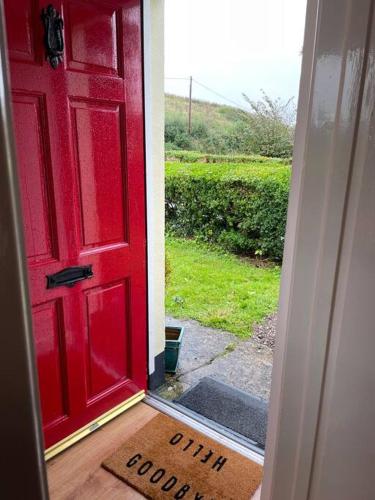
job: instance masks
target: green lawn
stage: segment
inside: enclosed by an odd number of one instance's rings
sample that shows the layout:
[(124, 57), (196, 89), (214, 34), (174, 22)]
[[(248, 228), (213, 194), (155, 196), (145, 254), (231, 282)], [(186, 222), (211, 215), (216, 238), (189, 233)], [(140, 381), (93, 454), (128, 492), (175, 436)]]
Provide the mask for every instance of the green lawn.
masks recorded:
[(204, 325), (226, 330), (244, 338), (251, 335), (253, 323), (261, 321), (266, 315), (275, 311), (277, 307), (279, 290), (280, 274), (280, 267), (257, 267), (248, 262), (233, 255), (225, 253), (194, 241), (167, 237), (166, 245), (171, 271), (166, 297), (166, 310), (168, 314), (181, 319), (195, 319)]

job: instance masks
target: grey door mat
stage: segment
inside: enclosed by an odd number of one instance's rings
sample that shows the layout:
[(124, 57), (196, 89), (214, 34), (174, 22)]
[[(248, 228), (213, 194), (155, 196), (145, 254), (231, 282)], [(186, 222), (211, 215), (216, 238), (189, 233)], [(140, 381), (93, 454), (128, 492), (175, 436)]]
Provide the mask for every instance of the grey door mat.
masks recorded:
[(198, 384), (183, 394), (175, 402), (197, 413), (254, 441), (261, 447), (265, 447), (267, 424), (267, 403), (262, 400), (214, 379), (209, 377), (204, 377)]

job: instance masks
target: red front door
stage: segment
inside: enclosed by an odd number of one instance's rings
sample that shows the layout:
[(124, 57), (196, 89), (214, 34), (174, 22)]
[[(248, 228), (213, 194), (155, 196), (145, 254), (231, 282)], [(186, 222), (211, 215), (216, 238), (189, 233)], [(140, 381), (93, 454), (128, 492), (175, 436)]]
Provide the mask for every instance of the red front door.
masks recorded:
[[(41, 11), (51, 2), (34, 0), (5, 0), (16, 143), (32, 304), (32, 310), (45, 440), (47, 448), (146, 387), (146, 310), (145, 207), (140, 0), (54, 0), (53, 5), (63, 18), (64, 49), (61, 63), (54, 70), (46, 57)], [(52, 287), (53, 275), (67, 268), (74, 273), (73, 279), (90, 272), (94, 275), (71, 286)], [(70, 276), (57, 275), (57, 281)]]

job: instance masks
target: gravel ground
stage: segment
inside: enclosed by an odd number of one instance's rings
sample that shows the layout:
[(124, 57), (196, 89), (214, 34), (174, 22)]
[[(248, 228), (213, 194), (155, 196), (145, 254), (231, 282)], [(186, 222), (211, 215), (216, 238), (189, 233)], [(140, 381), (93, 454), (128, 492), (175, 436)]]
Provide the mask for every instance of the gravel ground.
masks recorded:
[(265, 318), (265, 320), (260, 324), (254, 325), (253, 334), (252, 339), (257, 342), (270, 348), (273, 349), (275, 344), (276, 329), (277, 317), (277, 312)]

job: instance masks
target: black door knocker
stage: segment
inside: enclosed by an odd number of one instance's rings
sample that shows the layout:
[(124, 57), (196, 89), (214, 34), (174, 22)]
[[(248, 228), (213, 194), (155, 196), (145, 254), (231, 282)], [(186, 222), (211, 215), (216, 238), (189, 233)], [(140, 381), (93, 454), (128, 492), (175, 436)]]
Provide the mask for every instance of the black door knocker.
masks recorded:
[(46, 50), (46, 60), (48, 60), (54, 70), (63, 59), (64, 42), (63, 39), (63, 20), (61, 17), (59, 12), (50, 4), (46, 8), (42, 9), (41, 18), (43, 22), (45, 30), (44, 39)]

